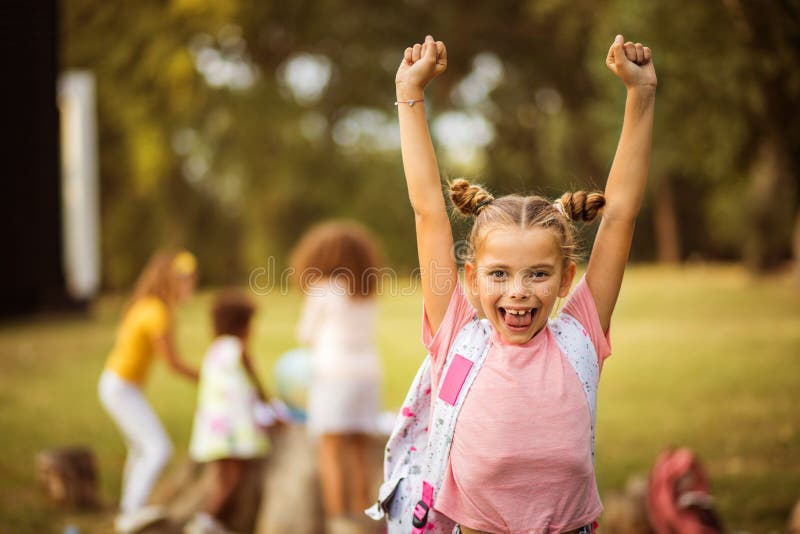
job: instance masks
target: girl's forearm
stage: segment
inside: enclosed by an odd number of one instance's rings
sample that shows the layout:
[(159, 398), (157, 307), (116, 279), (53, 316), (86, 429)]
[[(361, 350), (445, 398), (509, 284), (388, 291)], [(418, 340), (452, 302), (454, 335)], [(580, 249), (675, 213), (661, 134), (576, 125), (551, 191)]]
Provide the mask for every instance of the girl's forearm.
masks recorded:
[(178, 371), (188, 379), (189, 379), (195, 382), (199, 381), (199, 375), (198, 371), (184, 364), (180, 364), (182, 368)]
[(199, 372), (185, 363), (183, 359), (178, 354), (173, 339), (173, 335), (171, 332), (155, 340), (157, 351), (162, 354), (170, 368), (174, 371), (195, 382), (199, 380)]
[(199, 380), (199, 372), (185, 363), (176, 353), (172, 358), (168, 358), (168, 363), (173, 370), (186, 378), (196, 382)]
[[(431, 138), (429, 132), (423, 102), (412, 105), (398, 104), (402, 157), (411, 204), (414, 210), (418, 253), (425, 310), (432, 330), (436, 332), (445, 314), (456, 279), (456, 266), (452, 256), (453, 240), (447, 211), (441, 187), (441, 180)], [(398, 84), (398, 101), (421, 98), (422, 91), (407, 91)]]
[(255, 389), (257, 394), (261, 401), (266, 402), (269, 400), (264, 389), (254, 369), (251, 361), (249, 356), (245, 353), (242, 357), (242, 362), (245, 369)]
[[(424, 102), (416, 102), (413, 106), (406, 103), (398, 104), (402, 159), (412, 207), (417, 215), (425, 215), (442, 213), (447, 214), (441, 189), (441, 179), (425, 112)], [(419, 88), (407, 87), (397, 84), (397, 101), (406, 102), (411, 99), (418, 100), (423, 98), (423, 91)]]
[(655, 88), (628, 88), (622, 131), (617, 150), (610, 171), (605, 191), (607, 204), (604, 210), (604, 219), (630, 221), (635, 219), (640, 209), (645, 188), (649, 165), (654, 117)]
[(191, 380), (197, 382), (199, 379), (199, 372), (195, 369), (191, 367), (175, 353), (174, 356), (170, 363), (172, 368), (178, 373)]

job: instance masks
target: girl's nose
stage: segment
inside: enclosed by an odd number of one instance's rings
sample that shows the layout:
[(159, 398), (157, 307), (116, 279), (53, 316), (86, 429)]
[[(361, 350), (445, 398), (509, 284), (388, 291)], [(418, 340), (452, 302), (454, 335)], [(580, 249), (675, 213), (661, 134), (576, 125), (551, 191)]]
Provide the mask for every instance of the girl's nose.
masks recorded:
[(530, 293), (529, 289), (524, 281), (524, 277), (515, 277), (510, 285), (509, 290), (509, 297), (522, 299), (527, 297)]

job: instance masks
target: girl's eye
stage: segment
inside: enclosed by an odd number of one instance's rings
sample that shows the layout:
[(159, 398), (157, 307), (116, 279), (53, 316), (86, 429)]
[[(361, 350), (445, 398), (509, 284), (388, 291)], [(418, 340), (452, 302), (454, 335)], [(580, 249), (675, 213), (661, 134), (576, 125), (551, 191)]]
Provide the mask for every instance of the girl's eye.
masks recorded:
[(545, 271), (532, 271), (528, 273), (529, 278), (536, 280), (540, 280), (546, 278), (549, 274)]
[(492, 279), (496, 281), (504, 280), (507, 274), (503, 271), (491, 271), (489, 274)]

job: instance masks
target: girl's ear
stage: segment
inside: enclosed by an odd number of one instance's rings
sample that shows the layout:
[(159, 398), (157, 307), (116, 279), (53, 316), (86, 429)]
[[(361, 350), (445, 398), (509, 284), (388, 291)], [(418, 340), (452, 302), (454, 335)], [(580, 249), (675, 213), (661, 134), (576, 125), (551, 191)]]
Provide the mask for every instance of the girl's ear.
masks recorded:
[(485, 316), (481, 305), (478, 288), (477, 270), (473, 263), (467, 262), (464, 264), (465, 269), (466, 289), (465, 296), (477, 313), (479, 318), (484, 318)]
[(469, 290), (472, 295), (478, 295), (478, 289), (477, 270), (475, 266), (472, 262), (465, 262), (464, 266), (465, 272), (465, 277), (467, 284)]
[(576, 271), (577, 267), (575, 261), (569, 261), (564, 269), (560, 283), (558, 296), (561, 298), (565, 298), (569, 293)]

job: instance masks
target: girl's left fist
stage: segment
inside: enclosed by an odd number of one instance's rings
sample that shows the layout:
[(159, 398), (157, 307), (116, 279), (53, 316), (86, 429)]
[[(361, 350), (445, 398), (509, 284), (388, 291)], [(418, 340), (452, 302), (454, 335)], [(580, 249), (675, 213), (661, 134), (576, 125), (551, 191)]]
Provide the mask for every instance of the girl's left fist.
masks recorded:
[(606, 60), (606, 65), (629, 89), (638, 87), (655, 89), (657, 82), (656, 74), (653, 64), (651, 50), (640, 43), (624, 42), (623, 35), (617, 35), (609, 50)]

